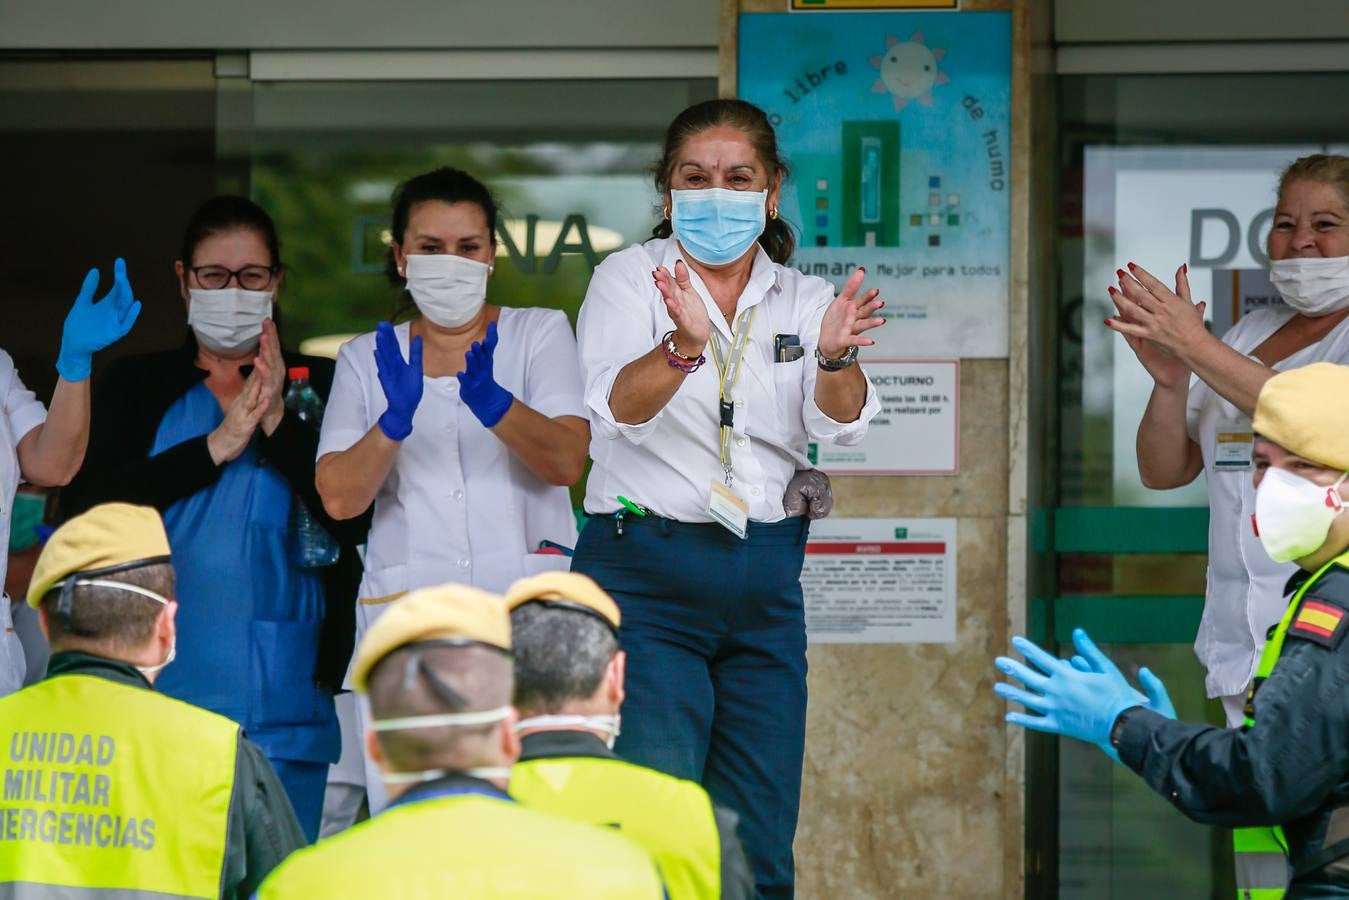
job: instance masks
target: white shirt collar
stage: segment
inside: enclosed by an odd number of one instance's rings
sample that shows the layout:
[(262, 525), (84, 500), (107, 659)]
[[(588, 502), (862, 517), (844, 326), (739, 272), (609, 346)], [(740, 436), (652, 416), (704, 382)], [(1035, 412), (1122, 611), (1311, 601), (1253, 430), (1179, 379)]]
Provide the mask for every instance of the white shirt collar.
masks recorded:
[[(762, 301), (770, 290), (781, 289), (781, 267), (770, 259), (760, 243), (755, 242), (750, 278), (738, 301), (734, 321), (741, 313)], [(732, 336), (731, 326), (712, 299), (703, 281), (694, 267), (688, 261), (675, 237), (671, 236), (667, 241), (661, 264), (673, 277), (675, 261), (684, 261), (689, 270), (691, 283), (706, 305), (710, 319), (715, 327), (728, 339)]]

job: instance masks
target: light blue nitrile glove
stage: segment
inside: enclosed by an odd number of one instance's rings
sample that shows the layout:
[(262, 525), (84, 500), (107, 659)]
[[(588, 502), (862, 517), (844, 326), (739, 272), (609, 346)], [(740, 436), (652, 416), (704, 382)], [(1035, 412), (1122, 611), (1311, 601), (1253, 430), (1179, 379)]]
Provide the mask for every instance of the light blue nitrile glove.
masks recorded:
[[(1099, 648), (1081, 628), (1073, 631), (1073, 643), (1078, 652), (1070, 661), (1072, 666), (1080, 671), (1104, 674), (1127, 685), (1127, 681), (1116, 665)], [(1146, 708), (1170, 719), (1176, 719), (1175, 708), (1162, 681), (1145, 666), (1138, 670), (1138, 677), (1148, 701)], [(1108, 741), (1098, 745), (1103, 752), (1116, 762), (1120, 762), (1116, 748)]]
[(378, 378), (386, 398), (387, 408), (377, 421), (381, 431), (392, 440), (402, 441), (412, 433), (412, 420), (423, 393), (422, 340), (419, 336), (410, 340), (408, 359), (404, 361), (393, 326), (386, 321), (377, 325), (375, 356)]
[(95, 267), (87, 273), (79, 293), (64, 323), (62, 341), (56, 365), (59, 375), (69, 382), (83, 381), (90, 376), (93, 354), (116, 342), (130, 331), (139, 316), (142, 304), (135, 298), (128, 280), (124, 260), (119, 258), (115, 261), (112, 287), (102, 299), (95, 303), (93, 296), (100, 280), (99, 270)]
[(508, 411), (514, 399), (512, 394), (495, 382), (493, 375), (493, 356), (497, 341), (497, 324), (493, 322), (488, 324), (484, 342), (474, 342), (466, 353), (466, 370), (457, 375), (460, 386), (460, 397), (470, 410), (486, 428), (493, 428)]
[(1030, 689), (1026, 690), (1004, 683), (995, 684), (995, 692), (1005, 699), (1021, 704), (1035, 714), (1008, 712), (1005, 720), (1029, 729), (1063, 735), (1097, 745), (1108, 744), (1110, 731), (1118, 715), (1131, 707), (1148, 705), (1148, 698), (1128, 684), (1126, 680), (1102, 673), (1079, 671), (1070, 661), (1058, 659), (1027, 639), (1018, 636), (1013, 638), (1012, 644), (1035, 668), (1006, 657), (997, 657), (995, 666)]

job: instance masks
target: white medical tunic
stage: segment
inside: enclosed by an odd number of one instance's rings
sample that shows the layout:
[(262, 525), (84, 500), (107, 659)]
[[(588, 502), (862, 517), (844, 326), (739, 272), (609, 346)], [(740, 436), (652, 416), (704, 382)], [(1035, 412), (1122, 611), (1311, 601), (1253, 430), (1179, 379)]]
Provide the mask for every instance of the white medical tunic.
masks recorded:
[[(3, 403), (3, 413), (0, 417), (0, 539), (5, 549), (5, 556), (0, 559), (0, 589), (7, 571), (7, 556), (13, 502), (21, 477), (17, 448), (21, 438), (46, 421), (46, 409), (20, 379), (11, 357), (5, 351), (0, 351), (0, 397)], [(0, 598), (0, 696), (8, 695), (22, 687), (25, 671), (24, 653), (13, 625), (9, 597), (5, 595)]]
[[(413, 419), (413, 432), (400, 446), (394, 467), (376, 496), (358, 608), (358, 631), (361, 635), (399, 592), (450, 582), (463, 583), (498, 592), (528, 573), (527, 558), (544, 539), (574, 547), (577, 531), (568, 488), (541, 482), (493, 433), (486, 429), (460, 399), (457, 377), (424, 378), (424, 392)], [(545, 417), (585, 416), (575, 340), (565, 314), (558, 310), (502, 308), (493, 363), (495, 381), (521, 401)], [(321, 431), (318, 455), (349, 449), (372, 428), (388, 406), (374, 365), (375, 334), (367, 333), (342, 346)], [(408, 351), (409, 324), (394, 328), (405, 359)]]
[[(1256, 501), (1251, 468), (1214, 469), (1218, 433), (1250, 428), (1250, 419), (1196, 377), (1192, 380), (1187, 403), (1188, 436), (1199, 445), (1204, 461), (1210, 503), (1209, 550), (1205, 604), (1194, 648), (1197, 657), (1206, 670), (1206, 690), (1209, 698), (1243, 694), (1253, 678), (1269, 628), (1277, 623), (1288, 606), (1283, 591), (1288, 578), (1298, 569), (1294, 563), (1277, 563), (1270, 559), (1251, 526)], [(1294, 310), (1282, 307), (1254, 311), (1242, 317), (1222, 338), (1224, 343), (1247, 356), (1295, 315)], [(1349, 319), (1345, 319), (1319, 342), (1273, 364), (1276, 371), (1285, 371), (1317, 362), (1349, 363)]]
[[(613, 383), (624, 366), (651, 351), (674, 326), (651, 274), (662, 265), (672, 274), (683, 253), (675, 239), (654, 239), (608, 256), (594, 271), (578, 321), (579, 346), (592, 428), (591, 453), (594, 463), (587, 485), (585, 511), (599, 515), (620, 509), (619, 495), (644, 505), (663, 517), (686, 522), (709, 522), (708, 501), (712, 482), (724, 480), (719, 412), (719, 378), (710, 345), (705, 366), (686, 377), (669, 403), (649, 421), (634, 426), (616, 421), (608, 402)], [(741, 373), (734, 389), (733, 488), (748, 504), (751, 522), (774, 522), (784, 519), (783, 496), (795, 471), (811, 467), (806, 453), (810, 442), (856, 445), (881, 406), (871, 381), (858, 419), (844, 424), (821, 412), (813, 397), (818, 368), (814, 355), (824, 314), (836, 296), (833, 286), (823, 279), (777, 264), (757, 244), (750, 278), (738, 301), (733, 321), (756, 306)], [(690, 282), (707, 307), (710, 322), (730, 350), (734, 332), (695, 270), (689, 266)], [(798, 335), (804, 355), (791, 362), (774, 362), (775, 335)]]

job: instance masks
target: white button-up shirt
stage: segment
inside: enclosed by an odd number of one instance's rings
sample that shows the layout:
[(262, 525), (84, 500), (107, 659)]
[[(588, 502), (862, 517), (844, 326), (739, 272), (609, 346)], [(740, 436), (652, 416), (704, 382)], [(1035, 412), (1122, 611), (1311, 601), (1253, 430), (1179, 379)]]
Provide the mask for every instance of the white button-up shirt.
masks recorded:
[[(1191, 383), (1187, 406), (1188, 435), (1200, 446), (1206, 472), (1210, 504), (1209, 549), (1205, 605), (1195, 645), (1196, 655), (1207, 671), (1206, 688), (1210, 698), (1244, 693), (1255, 673), (1268, 629), (1278, 622), (1288, 606), (1283, 591), (1288, 578), (1298, 569), (1294, 563), (1277, 563), (1270, 559), (1252, 528), (1251, 518), (1256, 508), (1252, 468), (1214, 470), (1216, 435), (1234, 421), (1249, 427), (1250, 419), (1196, 378)], [(1255, 310), (1242, 317), (1223, 337), (1224, 343), (1247, 356), (1294, 316), (1294, 310), (1285, 308)], [(1274, 364), (1275, 371), (1285, 371), (1317, 362), (1349, 363), (1349, 318), (1318, 342)]]
[[(651, 274), (660, 265), (672, 273), (682, 254), (675, 239), (655, 239), (610, 255), (595, 270), (578, 319), (578, 338), (592, 432), (591, 453), (594, 463), (587, 485), (585, 511), (600, 514), (618, 511), (620, 494), (664, 517), (687, 522), (709, 522), (708, 501), (712, 481), (722, 481), (719, 377), (709, 345), (706, 365), (686, 377), (670, 402), (649, 421), (635, 425), (618, 422), (609, 406), (609, 395), (620, 370), (655, 347), (674, 326)], [(809, 441), (856, 445), (881, 405), (869, 380), (863, 411), (854, 422), (838, 423), (819, 409), (814, 396), (817, 368), (814, 356), (822, 319), (836, 292), (825, 280), (772, 262), (758, 246), (749, 279), (737, 303), (734, 321), (746, 310), (757, 305), (738, 383), (734, 387), (733, 489), (748, 503), (750, 521), (772, 522), (784, 519), (783, 495), (796, 470), (810, 467), (806, 454)], [(692, 266), (689, 277), (729, 353), (734, 331)], [(783, 363), (774, 362), (774, 336), (797, 335), (804, 350), (803, 358)]]
[[(500, 592), (516, 579), (532, 573), (529, 558), (544, 539), (574, 547), (577, 531), (568, 488), (544, 483), (517, 460), (503, 442), (482, 425), (460, 398), (457, 377), (424, 378), (424, 393), (414, 415), (412, 434), (402, 442), (392, 471), (376, 495), (358, 607), (358, 626), (361, 634), (388, 605), (380, 602), (406, 590), (457, 581)], [(585, 416), (575, 341), (565, 314), (557, 310), (502, 308), (498, 325), (499, 342), (492, 360), (496, 382), (544, 417)], [(388, 406), (374, 365), (375, 334), (367, 333), (342, 346), (321, 431), (318, 455), (349, 449), (371, 429)], [(408, 351), (409, 324), (394, 328), (405, 359)]]

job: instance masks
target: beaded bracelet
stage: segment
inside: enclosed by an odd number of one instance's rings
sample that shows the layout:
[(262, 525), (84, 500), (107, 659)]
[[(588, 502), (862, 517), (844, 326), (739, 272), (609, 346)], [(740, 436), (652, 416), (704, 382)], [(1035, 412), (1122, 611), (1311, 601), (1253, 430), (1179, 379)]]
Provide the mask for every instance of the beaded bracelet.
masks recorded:
[(675, 332), (672, 330), (665, 335), (661, 346), (669, 366), (689, 375), (702, 366), (706, 362), (705, 355), (701, 354), (695, 358), (679, 353), (674, 342), (674, 336)]

